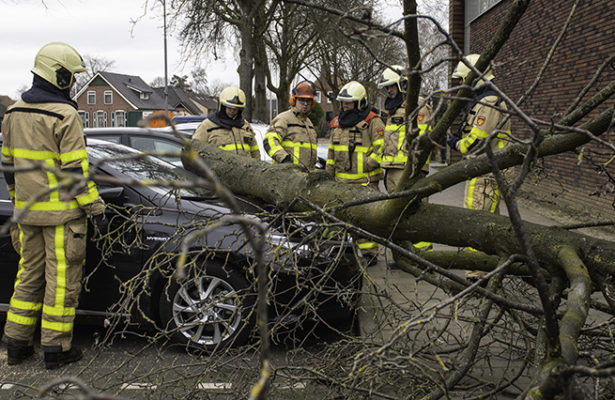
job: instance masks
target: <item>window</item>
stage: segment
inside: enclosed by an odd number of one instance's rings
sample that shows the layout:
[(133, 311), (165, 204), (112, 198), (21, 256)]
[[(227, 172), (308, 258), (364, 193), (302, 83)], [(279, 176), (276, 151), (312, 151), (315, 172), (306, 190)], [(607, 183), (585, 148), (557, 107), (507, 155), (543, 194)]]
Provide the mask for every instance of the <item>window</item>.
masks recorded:
[(83, 125), (84, 128), (89, 128), (90, 124), (89, 123), (89, 112), (85, 111), (78, 111), (78, 113), (81, 118)]
[(333, 95), (333, 91), (328, 91), (327, 94), (327, 104), (331, 104), (332, 102)]
[(107, 112), (100, 110), (93, 113), (93, 127), (107, 127)]
[(118, 110), (112, 113), (112, 126), (115, 127), (125, 127), (126, 125), (126, 112), (121, 110)]
[(104, 104), (113, 104), (113, 100), (112, 91), (104, 91)]
[(314, 101), (315, 99), (315, 101), (320, 103), (321, 101), (321, 91), (316, 91)]
[(94, 91), (88, 91), (87, 94), (87, 104), (96, 104), (96, 92)]
[[(182, 145), (162, 139), (147, 137), (130, 137), (130, 147), (132, 147), (142, 151), (147, 151), (152, 153), (161, 152), (173, 152), (180, 153), (182, 149)], [(159, 155), (158, 157), (177, 166), (182, 166), (180, 157), (169, 155)]]
[(149, 100), (150, 96), (150, 94), (145, 92), (141, 92), (140, 95), (140, 100)]

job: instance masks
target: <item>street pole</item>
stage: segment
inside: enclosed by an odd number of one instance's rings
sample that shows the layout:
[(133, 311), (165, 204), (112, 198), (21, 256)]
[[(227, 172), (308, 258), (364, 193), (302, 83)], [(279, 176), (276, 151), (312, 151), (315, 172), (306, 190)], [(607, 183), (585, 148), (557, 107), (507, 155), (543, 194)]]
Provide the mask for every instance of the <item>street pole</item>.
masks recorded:
[(163, 19), (164, 41), (164, 87), (165, 109), (165, 117), (169, 118), (168, 117), (169, 113), (168, 94), (168, 79), (167, 56), (167, 35), (166, 12), (166, 0), (162, 0), (163, 6)]

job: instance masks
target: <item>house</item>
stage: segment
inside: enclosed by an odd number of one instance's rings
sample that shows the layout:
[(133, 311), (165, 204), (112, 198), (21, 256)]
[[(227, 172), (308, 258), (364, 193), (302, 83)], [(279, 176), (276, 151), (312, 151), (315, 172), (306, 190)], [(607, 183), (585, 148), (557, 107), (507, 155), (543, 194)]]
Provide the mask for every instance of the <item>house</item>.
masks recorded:
[[(499, 52), (492, 63), (495, 76), (494, 82), (513, 100), (519, 99), (536, 81), (537, 85), (520, 107), (531, 117), (544, 121), (557, 121), (592, 79), (597, 71), (615, 52), (615, 8), (610, 0), (599, 0), (587, 2), (577, 2), (573, 0), (536, 0), (531, 2), (507, 42)], [(609, 161), (612, 150), (592, 142), (584, 147), (582, 157), (572, 152), (544, 158), (539, 164), (539, 170), (534, 179), (525, 183), (522, 188), (533, 193), (541, 200), (571, 208), (591, 209), (607, 218), (614, 217), (613, 200), (614, 185), (607, 177), (615, 175), (615, 167)], [(467, 54), (481, 52), (490, 40), (512, 4), (513, 0), (449, 0), (449, 31), (456, 43)], [(585, 101), (615, 79), (615, 70), (610, 63), (580, 100)], [(529, 137), (531, 131), (520, 118), (512, 117), (512, 134), (525, 138)], [(615, 103), (612, 97), (580, 122), (584, 122)], [(551, 59), (545, 64), (546, 59), (556, 42)], [(540, 80), (535, 81), (543, 67)], [(570, 17), (568, 28), (563, 29)]]
[(80, 89), (74, 98), (78, 105), (78, 111), (85, 127), (110, 127), (137, 126), (140, 120), (155, 112), (163, 112), (168, 105), (169, 112), (182, 114), (189, 113), (200, 113), (200, 109), (195, 105), (181, 89), (169, 87), (168, 103), (165, 105), (164, 88), (154, 89), (137, 76), (106, 72), (98, 72), (84, 87)]

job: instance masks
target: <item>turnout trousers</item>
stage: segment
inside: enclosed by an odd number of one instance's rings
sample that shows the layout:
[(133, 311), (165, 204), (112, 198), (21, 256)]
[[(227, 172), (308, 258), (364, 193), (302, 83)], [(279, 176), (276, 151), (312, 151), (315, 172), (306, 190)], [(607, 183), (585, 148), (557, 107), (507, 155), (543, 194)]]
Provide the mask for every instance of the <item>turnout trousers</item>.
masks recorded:
[(31, 345), (39, 318), (41, 319), (41, 346), (44, 351), (68, 351), (71, 347), (74, 318), (81, 286), (82, 269), (85, 258), (86, 244), (86, 218), (82, 217), (61, 225), (53, 226), (18, 225), (18, 229), (13, 232), (13, 244), (19, 252), (20, 258), (13, 294), (11, 299), (4, 332), (8, 340)]

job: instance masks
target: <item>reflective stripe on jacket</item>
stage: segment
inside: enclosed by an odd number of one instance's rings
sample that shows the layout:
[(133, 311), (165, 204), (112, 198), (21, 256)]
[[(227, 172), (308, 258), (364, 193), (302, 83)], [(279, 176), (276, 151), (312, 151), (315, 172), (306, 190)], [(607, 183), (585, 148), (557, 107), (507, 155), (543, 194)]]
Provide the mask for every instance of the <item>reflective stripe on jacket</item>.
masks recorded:
[[(480, 99), (480, 102), (475, 104), (462, 122), (462, 138), (456, 145), (458, 151), (465, 155), (471, 152), (482, 145), (483, 141), (494, 131), (505, 116), (505, 114), (493, 107), (498, 107), (502, 109), (506, 109), (506, 105), (495, 95), (490, 95)], [(491, 141), (491, 147), (494, 151), (505, 147), (507, 135), (504, 133), (498, 133), (497, 138)], [(509, 119), (501, 129), (502, 131), (510, 133), (510, 121)]]
[[(14, 215), (19, 216), (25, 208), (29, 210), (20, 218), (20, 223), (32, 225), (59, 225), (87, 214), (101, 214), (105, 208), (93, 181), (89, 181), (89, 166), (81, 120), (76, 110), (68, 104), (56, 103), (41, 103), (31, 104), (20, 100), (6, 112), (2, 125), (3, 139), (1, 160), (3, 165), (13, 166), (17, 169), (33, 169), (15, 172), (13, 176), (14, 182), (8, 181), (9, 191), (15, 204)], [(69, 173), (78, 174), (85, 183), (75, 189)]]
[(385, 126), (381, 118), (371, 111), (367, 118), (353, 127), (343, 128), (338, 123), (337, 118), (333, 120), (331, 124), (334, 129), (331, 134), (326, 170), (331, 175), (339, 182), (364, 184), (378, 182), (383, 176), (383, 172), (380, 166), (382, 156), (383, 138)]
[[(409, 140), (406, 134), (405, 104), (397, 109), (395, 113), (387, 118), (386, 122), (383, 153), (381, 166), (384, 168), (403, 168), (408, 160), (408, 149), (409, 143), (413, 138)], [(419, 135), (424, 134), (427, 130), (432, 113), (431, 106), (425, 105), (419, 111), (417, 115), (417, 123)], [(419, 96), (419, 103), (422, 104), (425, 100)]]
[(286, 156), (289, 156), (294, 164), (300, 164), (304, 166), (309, 170), (314, 170), (317, 159), (317, 134), (310, 119), (305, 115), (301, 113), (293, 106), (291, 109), (281, 113), (273, 119), (268, 130), (263, 140), (264, 148), (272, 159), (274, 163), (282, 162)]
[(192, 138), (216, 145), (220, 149), (233, 152), (239, 155), (253, 158), (260, 159), (260, 151), (251, 126), (246, 120), (241, 128), (233, 127), (230, 129), (225, 128), (206, 118), (198, 127)]

